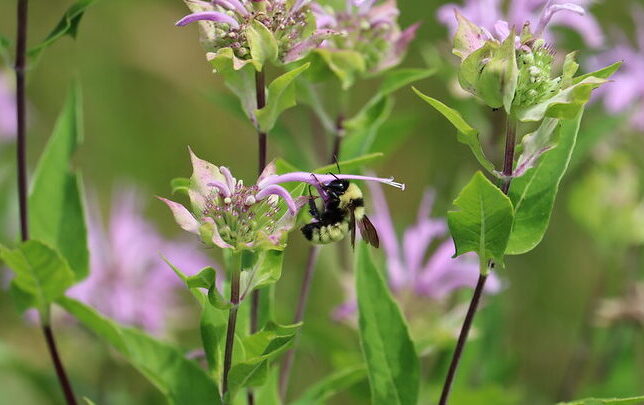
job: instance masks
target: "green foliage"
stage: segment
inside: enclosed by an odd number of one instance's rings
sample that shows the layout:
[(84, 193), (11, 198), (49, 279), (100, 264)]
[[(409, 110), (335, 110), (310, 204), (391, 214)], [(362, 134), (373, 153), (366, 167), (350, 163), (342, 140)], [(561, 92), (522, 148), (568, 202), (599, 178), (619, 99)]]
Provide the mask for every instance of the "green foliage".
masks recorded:
[(359, 314), (359, 322), (360, 340), (369, 378), (372, 404), (381, 404), (413, 405), (417, 403), (419, 388), (419, 363), (415, 349), (402, 313), (392, 296), (387, 283), (375, 266), (370, 256), (369, 247), (364, 243), (359, 243), (356, 264), (356, 286)]
[(644, 403), (644, 396), (636, 396), (638, 397), (620, 398), (605, 398), (607, 399), (590, 398), (569, 402), (561, 402), (556, 405), (636, 405)]
[(89, 273), (89, 254), (87, 244), (87, 231), (85, 221), (81, 178), (70, 169), (70, 162), (82, 138), (82, 119), (80, 90), (76, 84), (71, 89), (64, 107), (59, 117), (52, 135), (39, 161), (34, 175), (33, 186), (29, 199), (30, 232), (33, 238), (47, 243), (59, 251), (65, 257), (77, 280), (83, 279)]
[(296, 68), (276, 78), (268, 87), (268, 91), (266, 105), (264, 108), (255, 111), (259, 129), (266, 132), (270, 131), (274, 126), (280, 114), (287, 109), (296, 105), (295, 88), (296, 88), (294, 80), (311, 65), (307, 63)]
[(257, 252), (255, 259), (251, 267), (244, 267), (241, 276), (241, 295), (242, 299), (254, 290), (274, 284), (281, 278), (284, 252), (281, 250), (268, 249)]
[(480, 164), (488, 171), (492, 173), (494, 172), (494, 165), (486, 158), (479, 140), (478, 132), (465, 121), (459, 112), (447, 106), (441, 102), (433, 98), (426, 96), (415, 88), (413, 88), (414, 92), (422, 99), (433, 107), (445, 117), (449, 120), (452, 125), (457, 129), (457, 140), (461, 143), (469, 146), (472, 152)]
[(23, 294), (21, 307), (34, 307), (38, 309), (45, 322), (48, 318), (50, 304), (64, 295), (65, 291), (74, 283), (74, 274), (63, 257), (52, 248), (39, 241), (32, 240), (21, 243), (16, 249), (8, 249), (0, 244), (0, 256), (7, 266), (17, 275), (12, 281), (12, 287), (17, 288)]
[(212, 54), (208, 54), (208, 58), (215, 71), (223, 77), (227, 86), (237, 97), (240, 101), (242, 108), (253, 124), (257, 125), (255, 113), (257, 107), (255, 81), (255, 69), (250, 61), (238, 59), (231, 48), (223, 48)]
[(546, 152), (556, 146), (557, 140), (557, 132), (555, 132), (560, 121), (552, 118), (545, 118), (535, 132), (523, 136), (522, 143), (522, 150), (517, 162), (516, 167), (513, 173), (514, 177), (519, 177), (529, 169), (535, 166), (540, 157)]
[(67, 35), (76, 38), (80, 22), (87, 8), (93, 4), (96, 0), (79, 0), (68, 8), (61, 19), (54, 28), (41, 43), (28, 50), (28, 56), (32, 58), (38, 58), (43, 51), (54, 43), (59, 39)]
[(333, 396), (343, 391), (364, 380), (367, 376), (367, 371), (364, 365), (360, 365), (353, 367), (347, 367), (324, 378), (309, 388), (294, 402), (290, 405), (312, 405), (323, 404)]
[(257, 71), (262, 71), (265, 64), (274, 62), (277, 60), (278, 52), (278, 44), (272, 32), (263, 24), (256, 19), (252, 19), (245, 32), (249, 45), (253, 64)]
[(394, 92), (416, 81), (424, 79), (434, 74), (434, 70), (426, 69), (397, 69), (389, 72), (384, 76), (381, 85), (375, 94), (355, 116), (344, 121), (343, 125), (346, 132), (346, 139), (343, 144), (342, 159), (350, 159), (370, 152), (379, 135), (390, 137), (399, 136), (394, 133), (383, 133), (380, 129), (390, 116), (394, 103), (390, 95)]
[(487, 272), (488, 260), (493, 259), (497, 264), (502, 264), (504, 255), (512, 227), (513, 219), (513, 208), (509, 198), (496, 186), (489, 181), (481, 172), (477, 172), (470, 181), (461, 191), (454, 203), (461, 210), (448, 212), (448, 225), (456, 246), (456, 256), (469, 252), (475, 252), (479, 255), (481, 273)]
[(497, 108), (504, 107), (506, 112), (510, 112), (516, 89), (519, 74), (516, 61), (515, 42), (515, 34), (513, 30), (505, 41), (489, 55), (489, 59), (478, 75), (476, 82), (476, 92), (487, 105), (493, 108)]
[(572, 84), (578, 84), (587, 79), (588, 78), (593, 77), (603, 79), (607, 79), (613, 75), (621, 66), (624, 62), (620, 61), (612, 64), (596, 71), (587, 73), (588, 74), (581, 75), (573, 79)]
[(222, 404), (217, 386), (201, 368), (194, 362), (187, 359), (182, 351), (168, 344), (159, 341), (136, 329), (122, 327), (109, 319), (100, 315), (93, 309), (77, 301), (67, 298), (62, 298), (58, 302), (63, 308), (80, 321), (84, 325), (116, 350), (135, 368), (153, 384), (166, 398), (170, 404), (178, 405), (191, 404)]
[(542, 120), (545, 116), (564, 120), (573, 119), (578, 115), (590, 98), (592, 90), (607, 82), (606, 79), (599, 78), (591, 76), (584, 79), (561, 91), (553, 97), (549, 98), (542, 102), (525, 108), (518, 108), (513, 111), (513, 115), (520, 121), (525, 122), (533, 122)]
[(171, 187), (172, 193), (173, 194), (180, 192), (186, 194), (184, 195), (188, 195), (188, 191), (190, 187), (190, 179), (181, 177), (177, 178), (173, 178), (170, 183)]
[(514, 223), (506, 251), (506, 254), (516, 255), (528, 252), (538, 245), (546, 231), (560, 182), (566, 172), (575, 144), (583, 111), (580, 111), (575, 119), (562, 121), (558, 129), (558, 145), (553, 149), (545, 153), (538, 165), (519, 178), (513, 179), (508, 194), (514, 207), (515, 216)]
[(366, 66), (365, 61), (361, 54), (352, 50), (332, 50), (321, 48), (317, 48), (310, 52), (308, 60), (311, 62), (312, 68), (308, 75), (313, 81), (319, 81), (328, 79), (331, 75), (335, 75), (340, 82), (344, 90), (348, 89), (352, 86), (359, 75), (363, 74), (366, 70)]
[(232, 400), (240, 389), (250, 386), (258, 386), (263, 384), (267, 378), (269, 362), (274, 359), (291, 345), (301, 324), (282, 326), (269, 321), (262, 330), (238, 341), (243, 349), (243, 359), (233, 358), (234, 363), (229, 372), (229, 390), (226, 396)]

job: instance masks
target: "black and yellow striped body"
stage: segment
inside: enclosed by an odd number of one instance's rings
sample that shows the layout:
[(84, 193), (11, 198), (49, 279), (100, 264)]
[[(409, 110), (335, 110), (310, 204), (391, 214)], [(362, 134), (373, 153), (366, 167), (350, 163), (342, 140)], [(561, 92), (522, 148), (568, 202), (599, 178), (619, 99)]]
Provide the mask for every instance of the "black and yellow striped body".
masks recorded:
[(326, 244), (342, 240), (350, 231), (352, 210), (356, 221), (361, 220), (364, 216), (364, 203), (361, 190), (355, 184), (350, 183), (346, 191), (337, 197), (329, 199), (321, 211), (319, 221), (304, 225), (301, 229), (305, 237), (314, 244)]

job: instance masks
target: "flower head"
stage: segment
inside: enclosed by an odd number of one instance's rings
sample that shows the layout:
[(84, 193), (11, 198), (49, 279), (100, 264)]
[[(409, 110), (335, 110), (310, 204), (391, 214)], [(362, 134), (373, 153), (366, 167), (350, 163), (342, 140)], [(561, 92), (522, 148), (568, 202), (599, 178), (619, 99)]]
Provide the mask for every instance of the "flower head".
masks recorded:
[(2, 71), (0, 71), (0, 139), (10, 139), (14, 137), (17, 131), (16, 114), (16, 102), (12, 84), (8, 74), (6, 74)]
[[(308, 197), (295, 198), (280, 184), (290, 182), (308, 183), (318, 188), (321, 197), (325, 198), (322, 186), (335, 179), (352, 179), (381, 182), (404, 188), (402, 184), (396, 183), (391, 179), (353, 175), (318, 175), (307, 172), (294, 172), (281, 175), (276, 174), (275, 167), (272, 163), (267, 166), (254, 185), (247, 186), (240, 180), (234, 178), (228, 168), (216, 166), (199, 158), (190, 151), (193, 168), (193, 172), (188, 190), (191, 206), (191, 212), (181, 204), (162, 198), (172, 211), (179, 225), (186, 231), (200, 235), (205, 243), (239, 250), (252, 250), (264, 248), (279, 249), (284, 248), (286, 234), (293, 228), (298, 210), (308, 201)], [(280, 197), (285, 204), (279, 203)]]
[(131, 188), (117, 193), (112, 206), (107, 231), (98, 215), (98, 209), (93, 210), (88, 225), (91, 260), (91, 273), (87, 279), (70, 289), (69, 295), (97, 308), (100, 312), (124, 324), (141, 327), (150, 332), (156, 333), (163, 332), (170, 312), (178, 304), (176, 292), (181, 290), (181, 281), (168, 269), (161, 256), (161, 252), (179, 266), (195, 273), (200, 269), (213, 263), (204, 253), (196, 249), (189, 243), (164, 239), (151, 224), (143, 218), (140, 198)]
[(608, 112), (613, 114), (627, 112), (631, 114), (631, 125), (635, 130), (644, 131), (644, 83), (640, 77), (644, 69), (644, 28), (641, 24), (644, 20), (644, 7), (636, 7), (633, 11), (636, 23), (636, 35), (633, 42), (622, 35), (619, 42), (608, 50), (601, 53), (592, 61), (592, 65), (599, 67), (609, 61), (624, 60), (623, 68), (613, 76), (614, 83), (601, 89), (599, 93)]
[(409, 44), (413, 39), (420, 24), (414, 24), (402, 31), (397, 22), (399, 11), (395, 0), (346, 0), (346, 7), (342, 9), (335, 9), (330, 6), (314, 4), (311, 7), (315, 15), (318, 28), (331, 30), (339, 34), (331, 37), (322, 43), (322, 47), (332, 50), (348, 50), (355, 51), (363, 56), (367, 72), (378, 72), (392, 67), (400, 63)]
[[(289, 2), (278, 0), (214, 0), (209, 2), (196, 0), (184, 0), (192, 13), (177, 21), (176, 26), (182, 26), (196, 22), (200, 25), (202, 36), (202, 43), (207, 50), (215, 52), (224, 48), (231, 48), (237, 58), (245, 60), (252, 58), (252, 38), (256, 33), (249, 34), (249, 30), (255, 30), (257, 23), (263, 32), (259, 35), (269, 34), (276, 42), (279, 60), (285, 62), (286, 54), (293, 55), (292, 49), (298, 49), (304, 57), (303, 44), (307, 50), (319, 44), (324, 38), (320, 37), (315, 41), (311, 40), (315, 31), (315, 24), (307, 0), (298, 0)], [(288, 61), (294, 60), (291, 55)]]
[(455, 33), (458, 27), (458, 23), (454, 17), (454, 10), (457, 10), (473, 22), (483, 28), (489, 37), (502, 41), (509, 35), (511, 27), (515, 27), (518, 32), (527, 23), (538, 37), (542, 36), (548, 41), (553, 41), (552, 35), (547, 29), (548, 25), (567, 27), (577, 32), (588, 45), (594, 48), (600, 47), (603, 43), (604, 39), (601, 28), (598, 23), (591, 15), (585, 14), (585, 10), (590, 6), (592, 0), (575, 0), (564, 2), (557, 0), (513, 0), (506, 9), (502, 0), (465, 0), (463, 7), (455, 4), (447, 4), (439, 8), (437, 15), (439, 21), (448, 27), (451, 33)]
[[(419, 208), (417, 222), (405, 231), (401, 241), (397, 236), (389, 209), (381, 187), (376, 184), (368, 183), (373, 203), (373, 210), (370, 216), (379, 233), (380, 239), (384, 249), (388, 279), (392, 291), (399, 297), (410, 295), (435, 301), (444, 300), (457, 289), (475, 287), (479, 274), (479, 262), (474, 254), (466, 254), (452, 259), (455, 250), (453, 240), (444, 238), (448, 235), (447, 223), (443, 218), (430, 218), (434, 195), (431, 191), (426, 192)], [(486, 293), (494, 293), (500, 290), (500, 282), (495, 275), (491, 273), (485, 288)], [(355, 303), (351, 301), (338, 308), (335, 317), (345, 317), (355, 312)]]

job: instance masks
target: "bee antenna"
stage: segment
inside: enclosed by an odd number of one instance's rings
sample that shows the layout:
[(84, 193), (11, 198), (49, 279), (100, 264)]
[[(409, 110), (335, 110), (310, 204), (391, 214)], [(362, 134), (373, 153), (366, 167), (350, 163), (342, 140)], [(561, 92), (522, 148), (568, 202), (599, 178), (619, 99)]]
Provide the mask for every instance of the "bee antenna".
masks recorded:
[(338, 161), (337, 156), (335, 153), (333, 156), (333, 159), (335, 163), (338, 170), (338, 173), (341, 173), (341, 171)]
[(322, 185), (319, 180), (314, 173), (311, 173), (311, 176), (315, 179), (319, 186), (323, 186)]
[(340, 180), (336, 175), (331, 172), (328, 172), (328, 174), (333, 176), (336, 180)]

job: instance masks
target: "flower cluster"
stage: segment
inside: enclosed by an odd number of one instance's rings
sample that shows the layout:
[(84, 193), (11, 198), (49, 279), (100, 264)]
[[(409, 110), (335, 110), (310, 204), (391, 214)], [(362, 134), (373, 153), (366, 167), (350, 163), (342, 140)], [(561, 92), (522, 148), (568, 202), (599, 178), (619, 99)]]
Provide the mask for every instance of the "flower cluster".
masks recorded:
[[(444, 301), (449, 295), (461, 288), (471, 288), (476, 285), (479, 274), (479, 263), (475, 254), (466, 254), (453, 259), (455, 250), (453, 241), (445, 238), (448, 234), (447, 222), (443, 219), (430, 217), (434, 197), (431, 191), (426, 192), (419, 208), (417, 222), (406, 230), (400, 242), (394, 228), (393, 220), (381, 187), (375, 184), (368, 184), (374, 209), (370, 215), (372, 221), (378, 230), (386, 258), (386, 266), (389, 283), (392, 290), (398, 298), (416, 302), (419, 298), (439, 302)], [(344, 319), (354, 314), (356, 310), (355, 300), (351, 299), (336, 310), (333, 316), (337, 319)], [(491, 273), (485, 288), (486, 293), (497, 293), (501, 286), (497, 277)]]
[(185, 0), (192, 13), (179, 20), (175, 25), (183, 26), (197, 21), (201, 28), (203, 45), (207, 50), (215, 52), (224, 48), (231, 48), (237, 58), (245, 60), (252, 58), (252, 41), (249, 34), (249, 30), (255, 30), (254, 24), (258, 24), (264, 30), (274, 37), (278, 48), (278, 59), (282, 61), (293, 61), (294, 49), (299, 50), (296, 54), (303, 54), (302, 48), (306, 43), (306, 48), (318, 45), (325, 37), (316, 34), (317, 42), (312, 42), (309, 37), (315, 32), (315, 23), (307, 1), (303, 0), (288, 2), (277, 0), (214, 0), (210, 2), (195, 0)]
[(88, 227), (89, 244), (91, 255), (91, 273), (87, 279), (70, 289), (69, 295), (94, 307), (104, 314), (123, 324), (141, 327), (152, 333), (160, 333), (164, 331), (168, 315), (178, 302), (176, 292), (181, 290), (181, 281), (169, 271), (161, 256), (161, 252), (180, 267), (194, 273), (213, 263), (202, 251), (195, 249), (192, 243), (167, 240), (163, 238), (151, 224), (144, 219), (140, 200), (132, 189), (127, 189), (118, 193), (114, 199), (106, 231), (96, 209), (92, 210)]
[(338, 33), (322, 43), (322, 47), (332, 50), (350, 50), (358, 52), (364, 58), (367, 71), (376, 72), (390, 68), (400, 63), (410, 42), (414, 37), (420, 24), (414, 24), (402, 31), (397, 22), (399, 12), (395, 0), (385, 0), (376, 4), (378, 0), (346, 0), (346, 7), (342, 9), (335, 9), (321, 2), (310, 5), (315, 15), (318, 28), (331, 30)]
[(566, 56), (561, 73), (554, 76), (555, 49), (546, 43), (542, 36), (547, 25), (558, 12), (564, 12), (583, 15), (584, 9), (572, 3), (554, 4), (549, 0), (544, 8), (535, 31), (528, 20), (521, 28), (516, 26), (510, 27), (507, 21), (498, 21), (494, 26), (494, 35), (485, 27), (477, 25), (455, 10), (455, 16), (458, 23), (458, 28), (455, 35), (453, 53), (461, 58), (461, 64), (458, 76), (461, 87), (479, 98), (492, 108), (504, 107), (507, 113), (513, 115), (521, 121), (540, 121), (545, 115), (554, 114), (561, 118), (561, 114), (555, 114), (551, 108), (558, 104), (569, 104), (570, 108), (566, 107), (566, 118), (574, 118), (577, 110), (587, 102), (593, 89), (599, 87), (620, 65), (614, 65), (601, 72), (592, 73), (578, 79), (574, 77), (578, 68), (574, 52)]
[[(275, 165), (271, 163), (267, 166), (254, 185), (247, 186), (240, 180), (234, 178), (228, 168), (222, 166), (218, 167), (199, 158), (190, 151), (193, 169), (190, 185), (187, 189), (191, 204), (192, 212), (180, 204), (160, 197), (169, 207), (178, 223), (184, 230), (199, 235), (206, 244), (237, 250), (280, 249), (284, 248), (286, 243), (286, 234), (293, 228), (298, 210), (307, 202), (309, 197), (294, 197), (280, 184), (290, 182), (308, 183), (318, 188), (320, 195), (324, 198), (323, 185), (337, 178), (382, 182), (401, 188), (405, 186), (388, 179), (355, 175), (316, 175), (306, 172), (295, 172), (279, 175), (275, 171)], [(280, 205), (280, 197), (284, 203)]]
[(577, 32), (588, 45), (595, 48), (600, 47), (603, 43), (604, 39), (600, 25), (592, 16), (586, 15), (584, 11), (590, 4), (591, 0), (576, 0), (563, 3), (559, 1), (529, 0), (513, 0), (506, 9), (503, 0), (465, 0), (464, 5), (447, 4), (439, 8), (437, 15), (439, 21), (448, 27), (453, 35), (459, 26), (454, 18), (454, 10), (458, 10), (462, 14), (467, 16), (473, 22), (483, 28), (490, 38), (494, 37), (501, 42), (506, 38), (510, 31), (509, 27), (514, 27), (518, 30), (526, 24), (535, 28), (535, 34), (542, 36), (548, 41), (552, 41), (552, 36), (546, 29), (548, 24), (566, 27)]
[(15, 97), (11, 82), (8, 74), (0, 71), (0, 139), (9, 139), (14, 137), (17, 130)]

